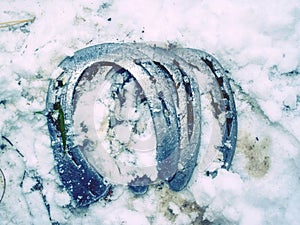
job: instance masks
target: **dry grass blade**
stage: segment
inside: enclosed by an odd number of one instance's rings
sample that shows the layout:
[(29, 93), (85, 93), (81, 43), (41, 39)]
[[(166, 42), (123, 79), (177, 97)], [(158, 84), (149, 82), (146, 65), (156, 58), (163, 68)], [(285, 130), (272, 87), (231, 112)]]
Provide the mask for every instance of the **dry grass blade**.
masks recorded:
[(3, 28), (10, 27), (22, 24), (29, 23), (33, 22), (35, 19), (35, 17), (33, 17), (33, 18), (21, 20), (17, 20), (4, 22), (0, 22), (0, 28)]
[(4, 174), (0, 168), (0, 203), (1, 203), (4, 196), (5, 191), (6, 187), (6, 182)]

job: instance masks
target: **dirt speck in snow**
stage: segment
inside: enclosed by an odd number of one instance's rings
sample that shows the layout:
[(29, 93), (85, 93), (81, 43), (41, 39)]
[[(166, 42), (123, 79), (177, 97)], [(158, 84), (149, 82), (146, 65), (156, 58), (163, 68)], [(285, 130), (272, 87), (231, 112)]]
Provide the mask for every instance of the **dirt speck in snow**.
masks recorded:
[(269, 137), (257, 137), (248, 133), (244, 133), (238, 141), (237, 146), (238, 151), (239, 151), (244, 154), (247, 159), (247, 164), (246, 162), (245, 168), (250, 176), (258, 178), (260, 178), (264, 176), (268, 173), (270, 166), (271, 162), (269, 150), (270, 149), (271, 141)]
[(204, 214), (206, 209), (202, 207), (201, 207), (194, 201), (190, 201), (186, 199), (185, 199), (178, 193), (176, 193), (171, 190), (167, 187), (164, 187), (158, 194), (160, 195), (159, 200), (159, 211), (163, 213), (165, 218), (172, 222), (175, 222), (179, 214), (184, 214), (190, 217), (191, 221), (191, 224), (204, 225), (208, 225), (212, 223), (207, 220), (204, 220), (203, 217)]

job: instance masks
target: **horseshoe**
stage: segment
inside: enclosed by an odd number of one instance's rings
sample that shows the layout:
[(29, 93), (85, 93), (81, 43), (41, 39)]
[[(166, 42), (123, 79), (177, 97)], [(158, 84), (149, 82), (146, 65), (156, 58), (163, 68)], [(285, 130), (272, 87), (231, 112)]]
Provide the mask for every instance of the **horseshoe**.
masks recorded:
[[(98, 173), (91, 167), (81, 151), (79, 146), (74, 144), (72, 133), (72, 117), (73, 111), (71, 106), (74, 101), (73, 94), (82, 70), (84, 69), (74, 62), (83, 60), (83, 55), (92, 62), (114, 60), (109, 53), (117, 50), (118, 54), (121, 50), (115, 47), (109, 49), (109, 45), (98, 46), (97, 50), (106, 53), (104, 56), (97, 55), (97, 59), (92, 61), (91, 52), (92, 48), (85, 49), (75, 53), (72, 58), (66, 58), (59, 66), (65, 70), (57, 79), (56, 84), (51, 83), (49, 90), (47, 104), (48, 112), (48, 123), (50, 132), (52, 139), (52, 146), (58, 169), (61, 179), (66, 188), (76, 201), (78, 205), (85, 205), (92, 201), (102, 197), (107, 191), (109, 187), (104, 180), (103, 176)], [(173, 125), (171, 129), (164, 129), (164, 134), (158, 127), (163, 125), (165, 120), (164, 110), (161, 110), (162, 106), (162, 102), (150, 88), (151, 84), (150, 78), (145, 71), (128, 60), (124, 60), (125, 56), (117, 63), (126, 65), (130, 67), (129, 72), (134, 75), (146, 94), (156, 131), (156, 137), (159, 141), (157, 148), (158, 169), (160, 178), (167, 176), (173, 161), (172, 158), (178, 158), (175, 153), (178, 149), (178, 143), (179, 137), (173, 136), (177, 134), (172, 131), (177, 127), (174, 115), (172, 121), (168, 126)], [(53, 113), (56, 110), (60, 111), (55, 120)], [(56, 124), (66, 123), (61, 126), (66, 128), (63, 130)], [(81, 185), (81, 182), (86, 182), (86, 185)], [(176, 163), (173, 172), (174, 175), (176, 168)], [(66, 140), (64, 140), (63, 136), (66, 136)], [(68, 81), (64, 84), (61, 84), (65, 81)], [(167, 170), (163, 167), (168, 167)], [(172, 114), (169, 116), (172, 118)]]

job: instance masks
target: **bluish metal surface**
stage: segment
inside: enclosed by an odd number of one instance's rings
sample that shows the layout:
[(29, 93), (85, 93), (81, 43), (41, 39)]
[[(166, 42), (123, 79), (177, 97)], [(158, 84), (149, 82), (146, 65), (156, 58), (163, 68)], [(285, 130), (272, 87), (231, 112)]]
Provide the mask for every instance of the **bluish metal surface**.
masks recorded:
[(68, 142), (65, 150), (63, 145), (62, 136), (61, 132), (58, 127), (59, 120), (53, 117), (54, 104), (60, 101), (56, 96), (52, 95), (57, 91), (58, 87), (53, 85), (53, 82), (51, 82), (49, 87), (49, 91), (47, 99), (47, 103), (48, 115), (47, 114), (48, 127), (51, 139), (51, 143), (58, 173), (65, 188), (75, 201), (76, 205), (81, 207), (86, 206), (102, 197), (106, 195), (111, 185), (105, 182), (103, 177), (92, 168), (84, 158), (77, 146), (72, 146), (72, 142)]

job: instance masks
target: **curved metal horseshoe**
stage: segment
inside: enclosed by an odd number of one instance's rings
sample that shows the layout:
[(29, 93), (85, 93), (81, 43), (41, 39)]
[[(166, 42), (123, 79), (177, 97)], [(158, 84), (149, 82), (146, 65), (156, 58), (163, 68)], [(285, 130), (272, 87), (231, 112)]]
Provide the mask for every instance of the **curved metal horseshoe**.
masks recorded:
[[(173, 171), (170, 175), (172, 164), (177, 157), (179, 136), (175, 137), (177, 132), (173, 132), (177, 126), (176, 116), (172, 116), (175, 112), (170, 113), (171, 122), (167, 126), (174, 126), (169, 129), (164, 129), (165, 133), (161, 133), (162, 128), (167, 123), (163, 108), (164, 109), (166, 102), (159, 98), (158, 94), (152, 90), (153, 83), (151, 82), (151, 78), (147, 73), (144, 68), (140, 68), (136, 63), (126, 59), (126, 54), (128, 49), (120, 49), (116, 46), (108, 44), (84, 49), (77, 52), (71, 57), (66, 58), (59, 66), (65, 71), (57, 78), (57, 83), (51, 82), (49, 89), (47, 101), (48, 117), (48, 125), (52, 140), (51, 144), (54, 151), (55, 160), (57, 161), (57, 167), (62, 181), (68, 191), (76, 201), (79, 206), (86, 205), (105, 195), (109, 188), (109, 184), (105, 182), (103, 177), (98, 173), (90, 165), (80, 150), (78, 145), (74, 145), (74, 140), (72, 126), (73, 122), (72, 118), (73, 112), (72, 107), (74, 91), (76, 87), (77, 82), (87, 65), (80, 66), (80, 62), (84, 60), (88, 64), (94, 63), (100, 61), (113, 61), (119, 56), (111, 54), (114, 52), (119, 54), (123, 50), (122, 59), (117, 60), (118, 65), (122, 67), (126, 66), (129, 73), (133, 74), (145, 93), (156, 129), (156, 138), (158, 139), (157, 152), (159, 178), (164, 179), (173, 175), (176, 171), (177, 167), (176, 162), (173, 166)], [(145, 190), (136, 189), (137, 192)], [(170, 111), (175, 107), (169, 107)], [(161, 89), (159, 93), (163, 93)]]

